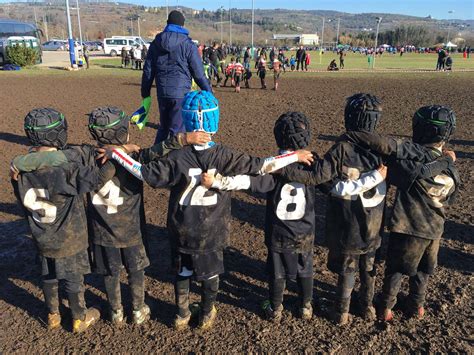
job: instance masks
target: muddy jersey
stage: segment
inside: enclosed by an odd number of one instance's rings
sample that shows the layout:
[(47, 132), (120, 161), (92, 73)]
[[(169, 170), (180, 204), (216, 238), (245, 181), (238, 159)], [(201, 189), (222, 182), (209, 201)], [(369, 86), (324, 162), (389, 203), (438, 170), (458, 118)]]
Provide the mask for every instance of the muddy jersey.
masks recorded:
[(226, 175), (249, 174), (257, 174), (264, 163), (264, 159), (251, 157), (221, 145), (217, 144), (205, 150), (198, 150), (190, 145), (179, 150), (173, 151), (167, 156), (143, 166), (141, 171), (144, 181), (154, 188), (163, 187), (169, 187), (171, 191), (168, 209), (167, 224), (171, 239), (172, 247), (184, 253), (193, 254), (205, 253), (222, 249), (227, 245), (231, 218), (231, 194), (225, 191), (215, 190), (209, 190), (200, 185), (201, 172), (205, 172)]
[[(347, 196), (340, 196), (331, 192), (328, 196), (326, 214), (326, 237), (329, 248), (338, 249), (347, 254), (360, 254), (379, 247), (381, 240), (379, 233), (382, 223), (382, 219), (385, 202), (386, 188), (386, 183), (382, 182), (368, 191), (357, 195)], [(379, 155), (346, 140), (340, 140), (330, 152), (333, 158), (339, 162), (340, 169), (337, 177), (333, 179), (332, 184), (348, 179), (353, 180), (359, 179), (361, 174), (376, 169), (383, 163)]]
[[(339, 196), (330, 192), (328, 199), (326, 214), (326, 238), (329, 247), (338, 249), (345, 253), (364, 253), (369, 249), (377, 247), (380, 243), (379, 230), (381, 226), (386, 190), (386, 184), (383, 182), (370, 190), (358, 195), (348, 196)], [(287, 169), (282, 174), (290, 181), (296, 181), (308, 185), (317, 185), (328, 182), (328, 191), (339, 182), (347, 179), (356, 180), (362, 174), (376, 169), (383, 163), (379, 155), (355, 143), (344, 134), (338, 140), (334, 146), (326, 153), (322, 159), (317, 159), (313, 165), (311, 171), (298, 171)]]
[[(255, 192), (267, 192), (267, 198), (265, 224), (265, 244), (271, 250), (277, 252), (291, 251), (301, 253), (311, 251), (313, 247), (315, 230), (315, 187), (306, 185), (296, 182), (288, 182), (274, 175), (264, 175), (266, 176), (250, 177), (250, 189)], [(307, 169), (309, 168), (301, 164), (294, 164), (291, 168), (302, 169)]]
[[(434, 240), (441, 238), (444, 231), (444, 224), (446, 216), (445, 211), (445, 207), (451, 203), (460, 180), (459, 175), (457, 170), (449, 160), (437, 160), (441, 154), (434, 149), (430, 149), (432, 161), (437, 161), (438, 168), (443, 161), (446, 163), (444, 168), (440, 168), (438, 171), (434, 170), (430, 172), (432, 176), (417, 179), (406, 189), (398, 188), (389, 227), (390, 231), (419, 237)], [(401, 171), (417, 171), (419, 164), (408, 160), (398, 160), (389, 164), (389, 169)]]
[(142, 231), (145, 221), (143, 198), (143, 182), (128, 173), (125, 169), (115, 162), (109, 161), (105, 164), (110, 164), (107, 174), (110, 176), (101, 187), (88, 195), (90, 224), (92, 231), (94, 245), (95, 244), (108, 247), (125, 248), (138, 245), (143, 243), (143, 238)]
[(95, 189), (98, 183), (98, 168), (74, 163), (66, 163), (58, 167), (50, 167), (27, 173), (20, 174), (18, 182), (14, 182), (15, 191), (18, 199), (24, 207), (33, 238), (41, 254), (46, 257), (55, 258), (62, 258), (74, 255), (88, 248), (88, 240), (87, 223), (84, 202), (84, 194)]

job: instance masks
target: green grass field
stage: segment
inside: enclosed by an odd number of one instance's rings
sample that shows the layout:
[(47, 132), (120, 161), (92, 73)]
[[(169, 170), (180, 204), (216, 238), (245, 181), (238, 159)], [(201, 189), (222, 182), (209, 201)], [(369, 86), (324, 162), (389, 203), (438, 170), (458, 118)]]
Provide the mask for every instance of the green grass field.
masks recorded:
[[(385, 54), (375, 59), (375, 69), (400, 69), (404, 70), (417, 69), (436, 69), (437, 54), (427, 54), (405, 53), (401, 58), (399, 55)], [(336, 59), (337, 64), (339, 65), (339, 58), (337, 54), (331, 52), (327, 52), (320, 56), (318, 51), (309, 52), (311, 56), (311, 62), (310, 69), (325, 70), (332, 59)], [(348, 53), (345, 57), (345, 69), (368, 69), (368, 56), (355, 53)], [(464, 59), (461, 53), (452, 54), (453, 60), (453, 69), (474, 69), (474, 56), (468, 59)], [(121, 62), (120, 58), (101, 59), (92, 59), (92, 62), (95, 67), (108, 68), (120, 67)], [(295, 52), (286, 52), (285, 56), (290, 56)]]

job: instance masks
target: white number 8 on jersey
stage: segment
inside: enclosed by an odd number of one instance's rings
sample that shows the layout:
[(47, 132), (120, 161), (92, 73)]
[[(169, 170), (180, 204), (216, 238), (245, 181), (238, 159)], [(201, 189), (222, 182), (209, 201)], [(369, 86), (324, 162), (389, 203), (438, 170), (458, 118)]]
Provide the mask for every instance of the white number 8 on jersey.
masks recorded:
[[(306, 208), (305, 188), (304, 184), (292, 182), (284, 185), (281, 190), (281, 199), (277, 206), (276, 211), (277, 217), (281, 220), (299, 220), (304, 216)], [(292, 205), (291, 211), (288, 211), (288, 207)]]

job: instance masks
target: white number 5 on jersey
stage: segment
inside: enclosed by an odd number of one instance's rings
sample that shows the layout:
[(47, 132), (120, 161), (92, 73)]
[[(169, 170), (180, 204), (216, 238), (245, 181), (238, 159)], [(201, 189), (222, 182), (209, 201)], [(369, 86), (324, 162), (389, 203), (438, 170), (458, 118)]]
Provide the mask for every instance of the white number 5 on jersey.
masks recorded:
[[(281, 190), (281, 199), (277, 206), (276, 211), (277, 217), (281, 220), (299, 220), (304, 216), (306, 208), (305, 185), (298, 183), (292, 182), (284, 185)], [(288, 211), (290, 205), (292, 205), (291, 211)]]
[[(32, 216), (35, 221), (46, 224), (50, 224), (54, 222), (56, 218), (57, 211), (57, 207), (51, 203), (47, 201), (37, 199), (40, 198), (47, 200), (49, 199), (49, 192), (45, 189), (30, 188), (26, 193), (24, 197), (23, 204), (28, 210), (32, 212)], [(37, 211), (41, 211), (42, 209), (43, 213), (41, 214)]]
[[(118, 206), (123, 205), (124, 201), (123, 197), (120, 197), (120, 187), (115, 184), (112, 180), (109, 180), (100, 190), (93, 194), (92, 204), (97, 205), (103, 205), (107, 206), (107, 214), (116, 214), (118, 211)], [(108, 198), (105, 197), (108, 195)]]

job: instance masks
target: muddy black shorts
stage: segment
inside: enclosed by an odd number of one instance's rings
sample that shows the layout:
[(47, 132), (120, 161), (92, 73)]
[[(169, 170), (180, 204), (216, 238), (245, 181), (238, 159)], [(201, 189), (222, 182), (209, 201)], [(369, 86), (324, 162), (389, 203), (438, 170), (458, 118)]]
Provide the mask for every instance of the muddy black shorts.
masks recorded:
[(386, 260), (386, 273), (401, 273), (409, 276), (413, 276), (419, 271), (429, 274), (433, 274), (437, 265), (438, 253), (439, 249), (440, 239), (433, 240), (392, 232), (389, 238), (389, 242)]
[(174, 261), (174, 267), (178, 274), (181, 272), (183, 267), (194, 272), (191, 276), (198, 281), (206, 280), (217, 275), (224, 273), (223, 250), (219, 250), (217, 251), (213, 251), (202, 253), (188, 254), (179, 252), (173, 257)]
[(52, 258), (40, 256), (40, 260), (42, 272), (41, 275), (46, 279), (69, 279), (71, 275), (84, 275), (91, 272), (89, 256), (87, 249), (71, 256), (62, 258)]
[(329, 249), (327, 266), (329, 270), (338, 274), (347, 274), (354, 273), (360, 270), (367, 271), (372, 271), (374, 267), (376, 251), (376, 249), (368, 251), (367, 253), (361, 254), (344, 254), (339, 251), (341, 250), (333, 249)]
[(260, 79), (265, 79), (266, 75), (266, 70), (259, 70), (258, 75)]
[(97, 245), (94, 245), (94, 269), (96, 273), (103, 275), (119, 275), (122, 269), (125, 268), (128, 273), (142, 270), (150, 265), (143, 243), (135, 246), (124, 248), (109, 247)]
[(277, 252), (269, 250), (267, 258), (267, 267), (270, 277), (277, 279), (285, 278), (294, 280), (298, 277), (302, 278), (313, 277), (313, 251), (299, 253), (292, 251)]

